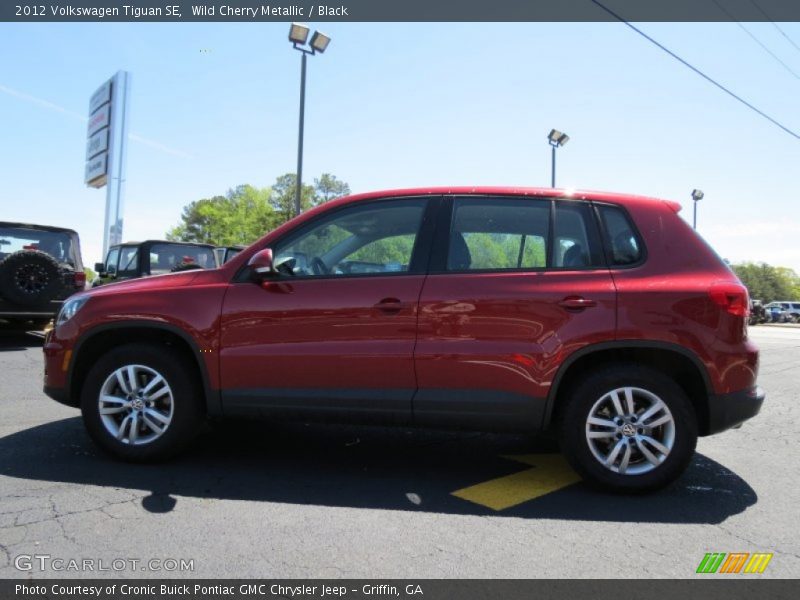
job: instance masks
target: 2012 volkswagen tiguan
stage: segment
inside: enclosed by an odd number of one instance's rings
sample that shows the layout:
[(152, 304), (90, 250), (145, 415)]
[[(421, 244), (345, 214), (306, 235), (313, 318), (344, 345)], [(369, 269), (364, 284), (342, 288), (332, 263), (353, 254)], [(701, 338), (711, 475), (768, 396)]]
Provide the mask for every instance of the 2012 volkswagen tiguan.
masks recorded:
[(616, 491), (642, 491), (660, 488), (678, 477), (691, 461), (697, 438), (738, 425), (758, 413), (765, 394), (757, 387), (758, 351), (747, 335), (748, 293), (733, 273), (679, 216), (677, 203), (629, 195), (516, 188), (435, 188), (370, 193), (338, 199), (309, 211), (261, 238), (218, 269), (190, 271), (112, 284), (71, 297), (65, 304), (45, 342), (45, 392), (56, 400), (81, 409), (87, 430), (99, 447), (122, 459), (138, 461), (160, 460), (183, 449), (207, 416), (256, 415), (268, 418), (341, 421), (501, 431), (557, 430), (562, 448), (574, 468), (589, 482)]

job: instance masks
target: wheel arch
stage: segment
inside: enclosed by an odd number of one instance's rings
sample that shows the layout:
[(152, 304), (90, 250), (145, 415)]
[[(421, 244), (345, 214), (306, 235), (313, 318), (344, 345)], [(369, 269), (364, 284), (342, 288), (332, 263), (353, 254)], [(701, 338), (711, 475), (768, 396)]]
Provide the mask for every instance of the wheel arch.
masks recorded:
[(95, 359), (110, 348), (123, 344), (134, 343), (153, 343), (171, 346), (189, 359), (201, 381), (207, 414), (211, 416), (221, 414), (221, 405), (218, 391), (212, 389), (207, 368), (201, 356), (200, 350), (195, 340), (179, 327), (170, 324), (143, 320), (132, 320), (118, 323), (110, 323), (96, 326), (79, 338), (73, 349), (73, 359), (70, 364), (67, 376), (68, 397), (74, 399), (80, 398), (83, 383)]
[(636, 340), (619, 340), (589, 345), (573, 353), (564, 361), (554, 377), (546, 401), (543, 428), (549, 428), (557, 419), (572, 381), (579, 379), (581, 374), (605, 365), (616, 362), (635, 362), (653, 367), (672, 377), (685, 391), (695, 410), (700, 435), (706, 435), (709, 430), (709, 411), (708, 400), (714, 393), (711, 381), (707, 370), (700, 358), (692, 351), (680, 345), (664, 342)]

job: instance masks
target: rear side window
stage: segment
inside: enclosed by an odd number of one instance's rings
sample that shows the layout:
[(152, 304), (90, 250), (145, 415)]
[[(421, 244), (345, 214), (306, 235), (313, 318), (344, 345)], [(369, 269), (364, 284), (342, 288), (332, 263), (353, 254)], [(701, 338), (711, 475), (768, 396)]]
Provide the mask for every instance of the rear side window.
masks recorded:
[(606, 205), (596, 205), (602, 221), (605, 234), (605, 242), (608, 254), (609, 264), (613, 266), (622, 266), (634, 264), (640, 261), (643, 256), (643, 249), (639, 238), (633, 226), (625, 212), (617, 207)]
[(500, 198), (457, 198), (454, 203), (447, 264), (447, 271), (487, 270), (535, 270), (547, 268), (569, 270), (591, 269), (605, 266), (603, 258), (600, 234), (589, 203), (530, 199)]
[(451, 271), (533, 269), (546, 267), (550, 217), (550, 202), (537, 200), (509, 200), (498, 198), (460, 198), (455, 200), (447, 263), (447, 269)]

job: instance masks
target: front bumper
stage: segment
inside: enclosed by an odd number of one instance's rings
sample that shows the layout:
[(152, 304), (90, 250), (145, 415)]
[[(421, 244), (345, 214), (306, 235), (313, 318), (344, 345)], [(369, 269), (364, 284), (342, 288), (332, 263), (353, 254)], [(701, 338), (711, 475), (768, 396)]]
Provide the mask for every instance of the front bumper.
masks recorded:
[(708, 404), (709, 412), (708, 435), (715, 434), (740, 425), (745, 421), (758, 414), (765, 398), (765, 392), (761, 387), (755, 386), (751, 388), (731, 393), (710, 396)]

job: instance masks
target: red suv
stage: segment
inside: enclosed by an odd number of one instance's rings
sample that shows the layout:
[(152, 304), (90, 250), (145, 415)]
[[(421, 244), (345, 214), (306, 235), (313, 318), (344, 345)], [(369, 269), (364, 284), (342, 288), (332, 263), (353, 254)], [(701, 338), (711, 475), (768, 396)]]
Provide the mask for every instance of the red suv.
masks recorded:
[(698, 435), (709, 435), (737, 425), (758, 413), (765, 394), (756, 385), (758, 350), (747, 337), (748, 293), (733, 273), (678, 215), (677, 203), (627, 195), (507, 188), (441, 188), (392, 191), (351, 196), (319, 206), (273, 231), (217, 269), (184, 272), (107, 285), (68, 299), (45, 343), (45, 392), (56, 400), (81, 409), (88, 432), (99, 446), (124, 460), (155, 460), (174, 454), (189, 441), (207, 416), (251, 415), (268, 418), (342, 421), (502, 431), (535, 431), (556, 427), (564, 453), (587, 481), (615, 491), (643, 491), (662, 487), (679, 476), (691, 460)]

